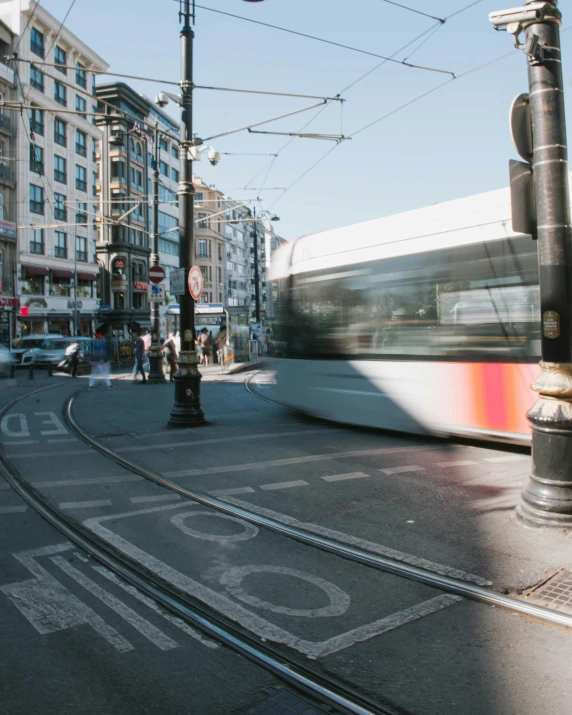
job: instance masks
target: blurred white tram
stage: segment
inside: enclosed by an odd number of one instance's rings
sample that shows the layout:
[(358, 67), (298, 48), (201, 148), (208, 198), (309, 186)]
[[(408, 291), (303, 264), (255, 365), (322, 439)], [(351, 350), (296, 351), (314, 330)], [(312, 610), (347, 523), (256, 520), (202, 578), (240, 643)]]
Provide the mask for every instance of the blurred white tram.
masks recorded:
[(278, 282), (281, 318), (275, 332), (276, 346), (280, 348), (277, 375), (279, 400), (295, 408), (329, 420), (414, 433), (450, 434), (525, 444), (531, 442), (526, 413), (537, 397), (529, 386), (540, 370), (540, 316), (536, 241), (512, 231), (509, 190), (503, 189), (309, 236), (283, 246), (273, 255), (271, 279)]

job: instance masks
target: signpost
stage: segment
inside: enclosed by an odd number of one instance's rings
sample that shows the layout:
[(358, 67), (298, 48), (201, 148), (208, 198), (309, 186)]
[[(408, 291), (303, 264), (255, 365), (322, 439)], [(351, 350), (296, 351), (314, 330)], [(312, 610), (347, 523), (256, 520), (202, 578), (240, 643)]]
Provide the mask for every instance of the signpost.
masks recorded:
[(170, 275), (170, 294), (176, 296), (185, 295), (185, 274), (186, 272), (184, 268), (178, 268), (180, 269), (173, 270)]
[(165, 277), (165, 273), (164, 269), (160, 266), (153, 266), (149, 268), (148, 276), (151, 283), (158, 284), (162, 282)]
[(203, 287), (203, 278), (201, 270), (198, 266), (194, 266), (189, 270), (188, 279), (188, 285), (190, 294), (192, 298), (196, 301), (198, 301), (202, 293)]
[(150, 302), (160, 302), (164, 300), (165, 296), (165, 286), (153, 284), (148, 286), (148, 298)]

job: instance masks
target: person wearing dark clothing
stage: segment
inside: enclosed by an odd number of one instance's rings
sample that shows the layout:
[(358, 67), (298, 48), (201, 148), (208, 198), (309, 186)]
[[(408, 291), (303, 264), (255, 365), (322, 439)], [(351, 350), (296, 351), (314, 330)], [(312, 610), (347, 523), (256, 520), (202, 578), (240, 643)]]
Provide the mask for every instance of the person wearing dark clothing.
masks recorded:
[(208, 365), (210, 360), (211, 352), (212, 340), (208, 332), (207, 328), (203, 328), (197, 340), (198, 345), (201, 349), (203, 361), (203, 364)]
[(137, 373), (141, 372), (142, 378), (142, 382), (146, 384), (147, 380), (143, 366), (144, 359), (145, 355), (145, 342), (141, 336), (137, 336), (134, 347), (134, 352), (136, 364), (135, 368), (135, 373), (134, 380), (136, 381)]
[(107, 387), (111, 389), (112, 385), (109, 376), (109, 368), (111, 357), (109, 346), (107, 341), (100, 332), (97, 332), (93, 344), (91, 367), (91, 373), (89, 383), (89, 390), (95, 389), (95, 382), (100, 379), (105, 381)]
[(165, 355), (170, 367), (170, 381), (174, 381), (174, 376), (177, 369), (176, 363), (177, 357), (177, 349), (175, 344), (174, 337), (173, 333), (169, 333), (168, 339), (164, 343), (163, 347), (165, 351)]
[(76, 342), (70, 345), (66, 350), (65, 356), (68, 364), (70, 368), (72, 378), (77, 378), (77, 372), (80, 356), (80, 345)]

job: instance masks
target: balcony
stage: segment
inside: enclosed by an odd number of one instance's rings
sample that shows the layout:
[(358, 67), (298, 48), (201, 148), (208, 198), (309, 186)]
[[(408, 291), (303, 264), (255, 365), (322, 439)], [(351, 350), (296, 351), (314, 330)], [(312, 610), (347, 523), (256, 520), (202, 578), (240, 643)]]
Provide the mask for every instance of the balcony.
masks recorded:
[(85, 251), (76, 250), (76, 260), (82, 262), (87, 262), (87, 252)]
[(81, 156), (86, 157), (87, 155), (87, 148), (86, 146), (76, 142), (76, 153)]
[(55, 246), (54, 251), (54, 256), (57, 258), (62, 258), (67, 259), (67, 247)]
[(85, 180), (82, 180), (78, 178), (76, 178), (76, 182), (75, 183), (76, 189), (85, 192), (87, 191), (87, 184)]
[(30, 244), (30, 253), (34, 254), (43, 255), (44, 255), (44, 243), (37, 242), (31, 241)]
[(54, 170), (54, 180), (64, 184), (68, 183), (67, 182), (67, 173), (59, 170)]

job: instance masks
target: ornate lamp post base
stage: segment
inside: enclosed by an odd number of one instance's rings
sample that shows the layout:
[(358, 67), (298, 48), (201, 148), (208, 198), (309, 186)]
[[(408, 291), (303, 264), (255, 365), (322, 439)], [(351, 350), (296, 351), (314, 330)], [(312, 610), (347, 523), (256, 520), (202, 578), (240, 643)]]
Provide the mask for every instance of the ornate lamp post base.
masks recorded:
[(572, 526), (572, 364), (564, 364), (541, 362), (541, 375), (532, 385), (533, 389), (539, 392), (539, 399), (529, 412), (528, 417), (532, 430), (532, 472), (528, 486), (522, 495), (522, 500), (516, 511), (517, 517), (528, 524), (537, 526), (566, 527)]
[(177, 362), (178, 369), (174, 376), (175, 388), (175, 401), (168, 423), (169, 427), (185, 427), (200, 426), (206, 424), (205, 417), (200, 405), (200, 386), (201, 376), (197, 368), (198, 360), (196, 352), (180, 352)]
[(157, 344), (152, 344), (149, 353), (150, 371), (148, 377), (148, 383), (153, 384), (162, 384), (166, 382), (165, 376), (163, 370), (163, 357), (161, 347)]

